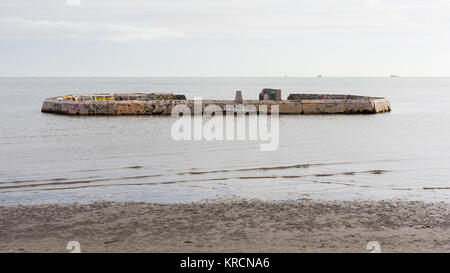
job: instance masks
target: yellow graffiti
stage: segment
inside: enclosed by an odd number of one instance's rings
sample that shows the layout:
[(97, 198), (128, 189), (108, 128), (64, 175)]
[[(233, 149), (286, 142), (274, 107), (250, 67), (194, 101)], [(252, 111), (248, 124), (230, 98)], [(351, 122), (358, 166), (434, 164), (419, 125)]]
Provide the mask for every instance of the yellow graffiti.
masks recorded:
[(97, 100), (97, 101), (110, 100), (115, 100), (115, 97), (111, 95), (106, 95), (82, 96), (84, 95), (78, 96), (72, 95), (68, 95), (62, 97), (63, 100), (80, 101)]
[(70, 95), (66, 96), (63, 96), (63, 99), (66, 100), (70, 100), (74, 101), (78, 100), (78, 98), (74, 96)]

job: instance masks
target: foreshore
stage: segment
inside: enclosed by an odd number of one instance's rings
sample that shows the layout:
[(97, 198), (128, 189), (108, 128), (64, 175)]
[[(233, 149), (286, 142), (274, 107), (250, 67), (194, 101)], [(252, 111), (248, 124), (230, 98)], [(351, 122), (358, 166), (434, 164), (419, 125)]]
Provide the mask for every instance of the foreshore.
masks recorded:
[(365, 201), (331, 202), (307, 200), (285, 201), (249, 201), (232, 199), (197, 203), (175, 204), (100, 202), (89, 204), (76, 204), (0, 206), (0, 252), (70, 252), (66, 248), (68, 241), (80, 242), (81, 252), (370, 252), (366, 248), (369, 241), (378, 241), (381, 252), (450, 252), (450, 204), (397, 201)]

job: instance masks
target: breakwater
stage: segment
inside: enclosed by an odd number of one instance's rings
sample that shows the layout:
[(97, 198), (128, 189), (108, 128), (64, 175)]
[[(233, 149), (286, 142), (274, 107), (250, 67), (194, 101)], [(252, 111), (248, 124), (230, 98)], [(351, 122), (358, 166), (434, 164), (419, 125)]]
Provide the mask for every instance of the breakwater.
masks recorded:
[[(259, 100), (243, 100), (241, 91), (237, 91), (235, 100), (203, 100), (201, 105), (202, 111), (207, 107), (211, 105), (217, 105), (224, 111), (229, 111), (230, 107), (236, 109), (248, 109), (248, 106), (254, 106), (257, 112), (264, 111), (270, 112), (273, 105), (279, 105), (279, 114), (371, 114), (387, 112), (391, 111), (391, 105), (388, 99), (380, 97), (374, 97), (347, 95), (321, 94), (290, 94), (286, 100), (281, 100), (281, 90), (277, 89), (265, 89), (260, 93)], [(164, 93), (126, 93), (122, 94), (73, 95), (44, 99), (41, 112), (74, 115), (170, 115), (173, 108), (177, 105), (186, 105), (194, 114), (194, 108), (195, 100), (189, 100), (183, 95), (179, 95)]]

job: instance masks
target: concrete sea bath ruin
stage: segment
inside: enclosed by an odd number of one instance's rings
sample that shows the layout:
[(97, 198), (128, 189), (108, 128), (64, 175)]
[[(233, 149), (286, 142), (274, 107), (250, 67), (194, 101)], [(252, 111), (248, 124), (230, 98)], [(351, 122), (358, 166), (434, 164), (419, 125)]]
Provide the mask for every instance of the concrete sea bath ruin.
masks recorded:
[[(269, 113), (272, 105), (279, 105), (279, 114), (371, 114), (387, 112), (391, 111), (391, 104), (386, 98), (349, 95), (323, 94), (290, 94), (285, 101), (281, 99), (281, 89), (263, 89), (259, 96), (259, 100), (243, 100), (241, 91), (237, 91), (235, 100), (203, 100), (202, 105), (203, 109), (209, 105), (217, 105), (227, 112), (227, 106), (246, 106), (251, 105), (255, 106), (258, 112), (265, 108)], [(177, 105), (186, 105), (194, 114), (194, 104), (195, 100), (186, 99), (185, 95), (180, 95), (168, 93), (125, 93), (121, 94), (72, 95), (51, 98), (47, 98), (43, 103), (41, 112), (74, 115), (171, 115), (173, 107)]]

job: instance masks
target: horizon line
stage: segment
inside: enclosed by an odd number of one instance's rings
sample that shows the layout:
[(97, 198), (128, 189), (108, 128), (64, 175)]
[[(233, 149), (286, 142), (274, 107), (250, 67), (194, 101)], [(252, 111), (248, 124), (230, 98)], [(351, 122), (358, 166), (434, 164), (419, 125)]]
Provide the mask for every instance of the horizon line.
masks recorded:
[(320, 77), (318, 76), (0, 76), (0, 79), (17, 78), (315, 78), (320, 79), (327, 78), (450, 78), (450, 75), (444, 76), (403, 76), (395, 75), (395, 77), (391, 75), (383, 76), (325, 76), (321, 75)]

